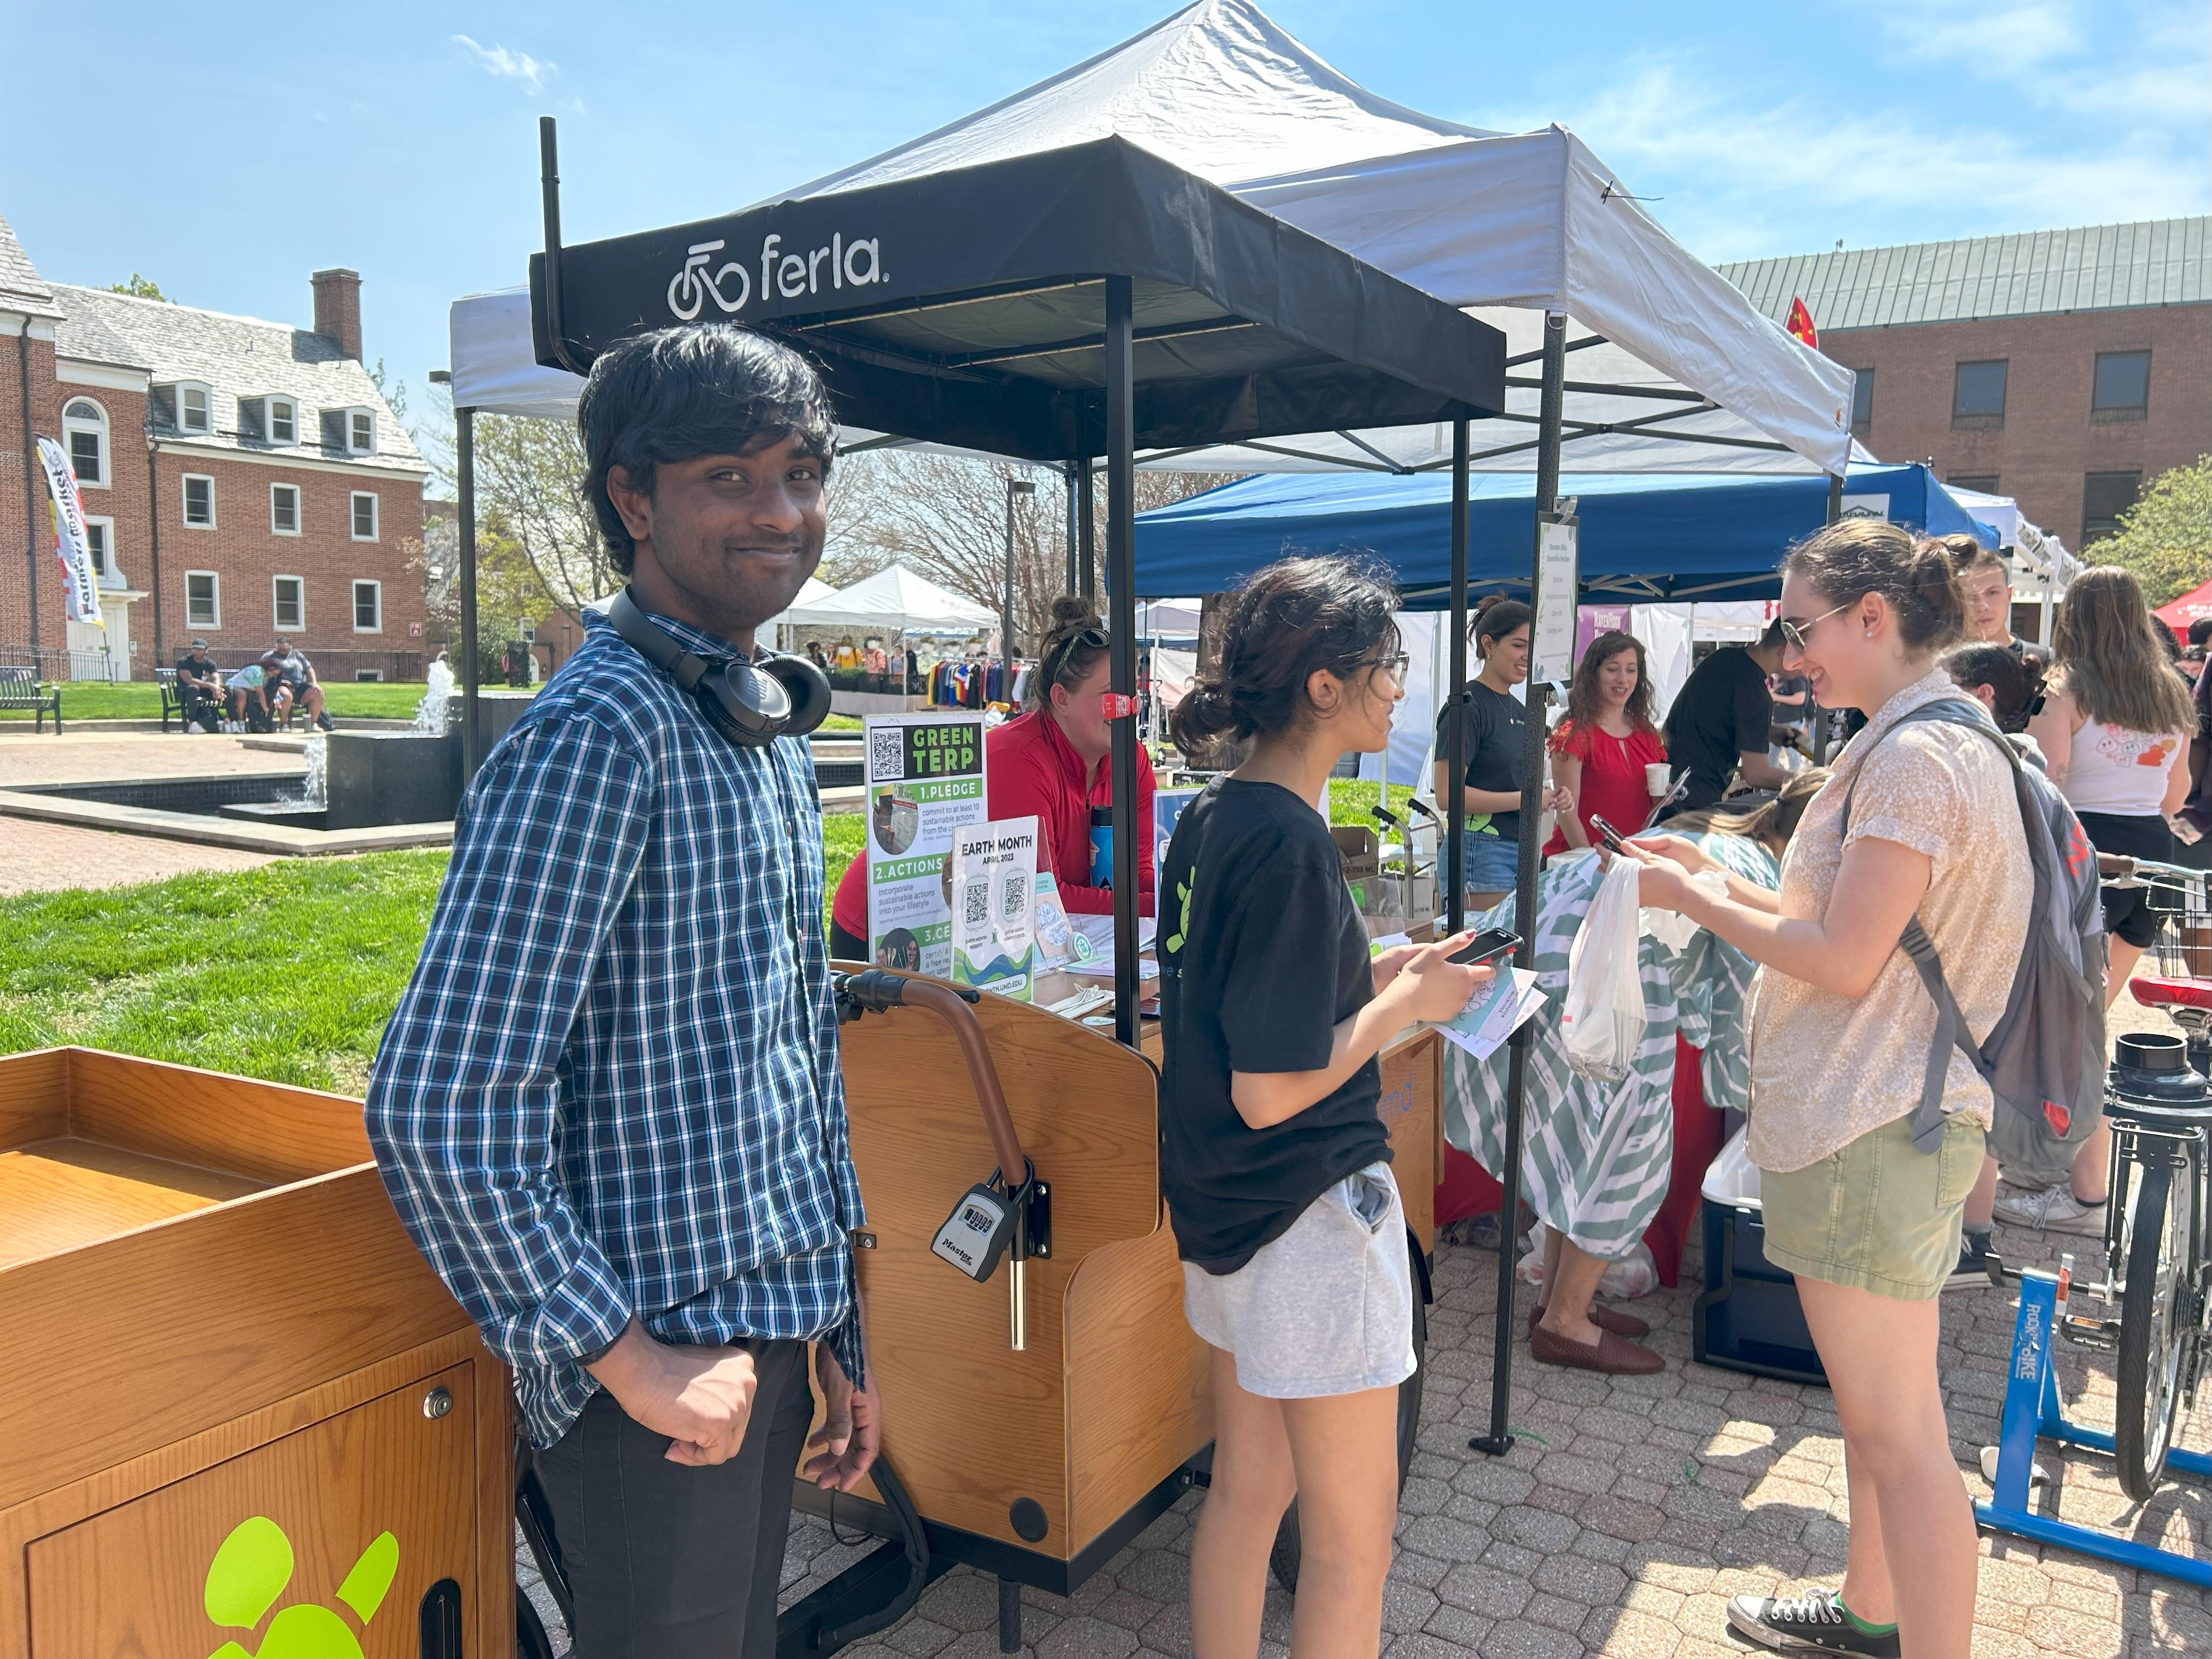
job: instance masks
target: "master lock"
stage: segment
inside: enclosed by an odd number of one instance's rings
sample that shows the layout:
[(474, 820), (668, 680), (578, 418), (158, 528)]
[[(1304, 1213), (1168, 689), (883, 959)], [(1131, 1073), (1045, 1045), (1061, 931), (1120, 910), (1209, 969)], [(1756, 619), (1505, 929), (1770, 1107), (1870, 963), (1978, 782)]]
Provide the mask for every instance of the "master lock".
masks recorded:
[(932, 1252), (980, 1283), (988, 1281), (1014, 1237), (1018, 1208), (1015, 1195), (1004, 1191), (1000, 1173), (994, 1170), (989, 1182), (975, 1185), (960, 1200), (932, 1242)]

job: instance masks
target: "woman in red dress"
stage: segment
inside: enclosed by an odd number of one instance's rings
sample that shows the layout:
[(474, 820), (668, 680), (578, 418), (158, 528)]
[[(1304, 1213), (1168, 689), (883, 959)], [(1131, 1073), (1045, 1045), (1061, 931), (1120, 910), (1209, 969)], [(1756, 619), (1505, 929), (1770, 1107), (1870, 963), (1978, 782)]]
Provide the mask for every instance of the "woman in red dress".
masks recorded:
[(1643, 829), (1656, 800), (1648, 789), (1646, 767), (1667, 760), (1663, 740), (1650, 718), (1650, 691), (1643, 644), (1629, 633), (1610, 630), (1594, 640), (1578, 665), (1569, 690), (1567, 714), (1549, 738), (1555, 781), (1575, 801), (1543, 850), (1548, 854), (1595, 844), (1600, 839), (1590, 823), (1593, 817), (1602, 817), (1625, 836)]

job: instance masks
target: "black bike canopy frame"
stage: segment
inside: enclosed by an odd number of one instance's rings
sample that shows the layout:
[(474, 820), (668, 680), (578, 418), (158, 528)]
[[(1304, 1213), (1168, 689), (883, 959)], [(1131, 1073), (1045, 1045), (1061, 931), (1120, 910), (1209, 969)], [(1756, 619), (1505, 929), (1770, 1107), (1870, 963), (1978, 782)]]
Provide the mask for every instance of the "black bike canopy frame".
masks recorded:
[[(684, 323), (732, 320), (792, 343), (821, 366), (841, 422), (907, 439), (1079, 468), (1105, 457), (1112, 691), (1135, 696), (1133, 459), (1139, 449), (1231, 441), (1326, 429), (1468, 421), (1504, 409), (1505, 340), (1499, 331), (1119, 137), (572, 247), (561, 244), (552, 122), (541, 122), (547, 250), (531, 262), (533, 325), (539, 362), (579, 373), (622, 337)], [(1117, 1038), (1138, 1043), (1137, 850), (1135, 722), (1112, 721)]]

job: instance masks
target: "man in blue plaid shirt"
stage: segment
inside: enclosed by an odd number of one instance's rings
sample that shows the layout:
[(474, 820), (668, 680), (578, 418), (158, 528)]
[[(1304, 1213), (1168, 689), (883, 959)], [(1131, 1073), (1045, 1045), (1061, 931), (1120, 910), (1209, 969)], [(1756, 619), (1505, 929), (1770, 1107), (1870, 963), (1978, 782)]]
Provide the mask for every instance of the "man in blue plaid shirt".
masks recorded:
[[(447, 875), (419, 965), (384, 1039), (368, 1095), (368, 1127), (394, 1206), (416, 1243), (514, 1373), (574, 1598), (574, 1649), (585, 1659), (771, 1656), (793, 1473), (806, 1443), (819, 1446), (807, 1474), (850, 1491), (875, 1456), (877, 1416), (863, 1381), (849, 1233), (864, 1219), (850, 1155), (823, 941), (820, 811), (804, 738), (740, 747), (711, 730), (691, 696), (592, 613), (585, 641), (487, 759), (466, 794)], [(727, 325), (650, 333), (614, 346), (595, 363), (580, 405), (588, 500), (637, 606), (684, 649), (712, 662), (753, 654), (756, 628), (787, 607), (819, 561), (834, 430), (825, 392), (810, 365), (786, 346)], [(827, 1421), (811, 1443), (806, 1341), (814, 1337)]]

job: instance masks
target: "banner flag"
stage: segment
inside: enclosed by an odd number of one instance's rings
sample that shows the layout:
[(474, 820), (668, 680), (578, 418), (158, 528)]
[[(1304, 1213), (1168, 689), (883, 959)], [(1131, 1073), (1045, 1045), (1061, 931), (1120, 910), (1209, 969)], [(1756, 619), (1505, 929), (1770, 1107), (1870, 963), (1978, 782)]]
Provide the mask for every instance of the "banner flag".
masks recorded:
[(97, 576), (93, 566), (88, 534), (74, 472), (65, 453), (53, 440), (41, 436), (35, 441), (47, 479), (64, 591), (65, 617), (69, 620), (104, 627), (99, 603)]
[(1816, 351), (1820, 349), (1819, 338), (1808, 310), (1802, 298), (1794, 296), (1785, 325), (1786, 331), (1799, 340), (1808, 348)]

